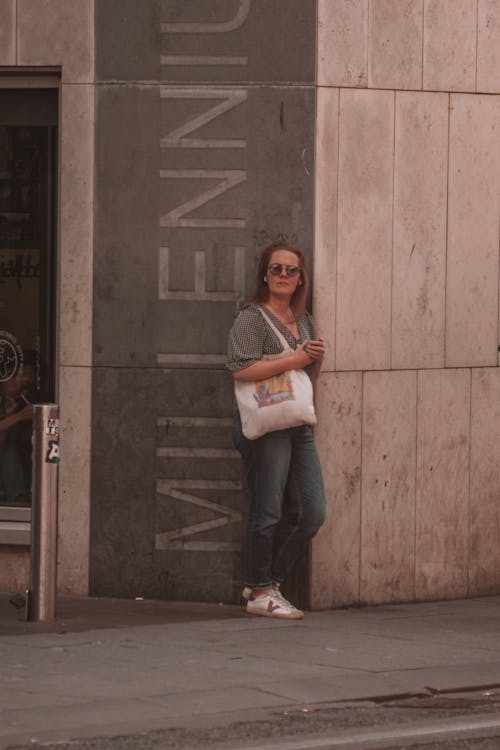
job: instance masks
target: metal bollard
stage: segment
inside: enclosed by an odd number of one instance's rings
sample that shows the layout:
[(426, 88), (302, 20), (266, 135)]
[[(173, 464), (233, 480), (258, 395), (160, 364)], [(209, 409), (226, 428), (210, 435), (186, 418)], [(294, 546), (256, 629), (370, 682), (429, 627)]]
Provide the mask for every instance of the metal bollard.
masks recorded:
[(55, 620), (57, 568), (57, 534), (59, 439), (59, 406), (52, 404), (34, 405), (33, 428), (33, 500), (31, 530), (31, 552), (30, 583), (27, 611), (28, 620), (34, 621), (51, 622)]

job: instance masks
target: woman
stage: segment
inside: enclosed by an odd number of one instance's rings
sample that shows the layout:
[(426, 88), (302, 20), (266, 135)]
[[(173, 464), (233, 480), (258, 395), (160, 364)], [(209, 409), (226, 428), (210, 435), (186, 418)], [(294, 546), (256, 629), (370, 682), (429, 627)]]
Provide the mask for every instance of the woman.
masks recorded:
[[(254, 440), (246, 439), (242, 432), (240, 414), (236, 411), (234, 423), (234, 442), (243, 457), (251, 499), (246, 530), (244, 563), (245, 567), (245, 588), (242, 596), (248, 599), (246, 609), (249, 614), (299, 620), (304, 614), (284, 598), (280, 591), (280, 584), (324, 521), (325, 501), (321, 469), (310, 426), (306, 424), (268, 433)], [(304, 254), (284, 243), (276, 243), (265, 249), (259, 258), (256, 293), (251, 303), (240, 312), (230, 332), (227, 366), (236, 381), (259, 381), (292, 369), (305, 369), (313, 379), (318, 375), (325, 353), (324, 339), (317, 338), (311, 316), (304, 310), (307, 293), (307, 277)], [(259, 310), (260, 305), (294, 351), (290, 356), (263, 360), (264, 355), (278, 355), (283, 347)]]

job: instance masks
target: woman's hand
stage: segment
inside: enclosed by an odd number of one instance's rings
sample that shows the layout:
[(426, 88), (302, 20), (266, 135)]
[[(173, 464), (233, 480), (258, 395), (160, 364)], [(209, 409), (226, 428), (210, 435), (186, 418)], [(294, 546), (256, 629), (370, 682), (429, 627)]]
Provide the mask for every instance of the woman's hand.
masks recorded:
[(306, 341), (299, 345), (295, 350), (291, 358), (293, 358), (293, 369), (302, 369), (308, 366), (312, 363), (313, 359), (309, 352), (310, 341)]
[(306, 343), (305, 348), (308, 355), (312, 361), (321, 363), (323, 361), (325, 354), (325, 347), (324, 340), (321, 336), (316, 340), (312, 340)]
[(307, 347), (307, 354), (310, 356), (313, 363), (313, 380), (316, 381), (320, 373), (326, 349), (325, 348), (324, 339), (320, 337), (316, 340), (310, 341)]

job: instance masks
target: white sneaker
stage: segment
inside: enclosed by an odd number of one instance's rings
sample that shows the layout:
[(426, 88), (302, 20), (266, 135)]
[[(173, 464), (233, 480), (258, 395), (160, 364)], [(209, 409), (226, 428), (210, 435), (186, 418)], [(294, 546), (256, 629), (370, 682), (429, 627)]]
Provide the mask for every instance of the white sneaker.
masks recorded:
[(248, 600), (246, 608), (247, 613), (254, 615), (286, 619), (303, 619), (304, 613), (297, 609), (279, 594), (274, 591), (267, 594), (254, 597)]
[(297, 608), (288, 601), (282, 594), (280, 590), (279, 584), (273, 583), (273, 589), (275, 597), (283, 603), (293, 611), (297, 612), (297, 619), (304, 617), (304, 612)]

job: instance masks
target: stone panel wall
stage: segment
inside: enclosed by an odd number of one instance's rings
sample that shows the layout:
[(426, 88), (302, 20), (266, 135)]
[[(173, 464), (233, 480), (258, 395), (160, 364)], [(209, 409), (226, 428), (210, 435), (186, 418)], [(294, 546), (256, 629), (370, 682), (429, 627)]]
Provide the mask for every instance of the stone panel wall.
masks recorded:
[(318, 86), (354, 87), (399, 90), (493, 93), (498, 93), (500, 76), (499, 9), (497, 0), (334, 0), (318, 0)]
[(496, 0), (338, 0), (319, 0), (317, 173), (316, 177), (315, 310), (331, 349), (319, 387), (321, 419), (317, 434), (328, 480), (329, 519), (312, 546), (312, 603), (318, 607), (483, 594), (500, 591), (498, 540), (500, 487), (495, 453), (498, 442), (499, 240), (500, 171), (500, 2)]
[[(312, 548), (310, 567), (312, 605), (318, 607), (483, 594), (500, 590), (498, 408), (500, 144), (500, 0), (320, 0), (309, 3), (285, 0), (215, 0), (211, 3), (173, 1), (94, 0), (0, 0), (0, 66), (61, 68), (60, 322), (58, 395), (62, 411), (59, 580), (61, 592), (88, 593), (89, 575), (93, 594), (235, 600), (241, 578), (240, 539), (244, 506), (241, 471), (230, 437), (231, 383), (223, 370), (226, 334), (239, 303), (251, 290), (257, 253), (264, 244), (284, 232), (310, 253), (314, 221), (314, 309), (329, 348), (317, 395), (321, 418), (317, 433), (328, 488), (329, 517)], [(1, 549), (2, 587), (24, 587), (29, 564), (26, 550)]]

